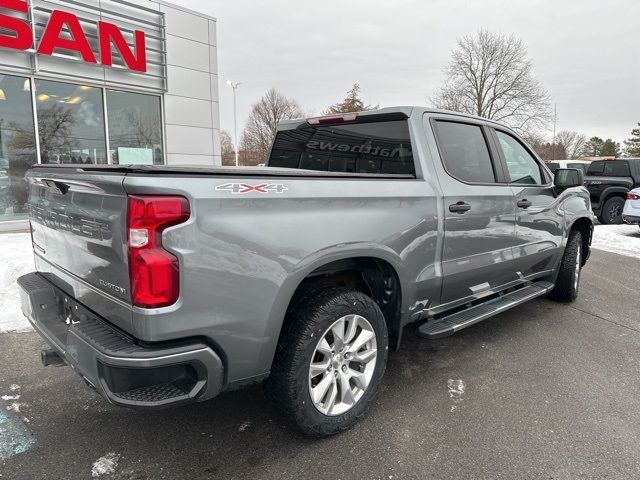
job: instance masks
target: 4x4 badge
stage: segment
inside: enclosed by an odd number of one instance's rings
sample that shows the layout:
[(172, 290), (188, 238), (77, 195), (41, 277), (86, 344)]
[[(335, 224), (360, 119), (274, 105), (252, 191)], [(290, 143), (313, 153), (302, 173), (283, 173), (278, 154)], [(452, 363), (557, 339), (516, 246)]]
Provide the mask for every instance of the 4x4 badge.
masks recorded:
[(289, 190), (284, 184), (272, 184), (266, 183), (255, 185), (240, 183), (228, 183), (226, 184), (220, 185), (215, 188), (216, 191), (227, 191), (233, 194), (259, 193), (264, 194), (274, 193), (281, 194)]

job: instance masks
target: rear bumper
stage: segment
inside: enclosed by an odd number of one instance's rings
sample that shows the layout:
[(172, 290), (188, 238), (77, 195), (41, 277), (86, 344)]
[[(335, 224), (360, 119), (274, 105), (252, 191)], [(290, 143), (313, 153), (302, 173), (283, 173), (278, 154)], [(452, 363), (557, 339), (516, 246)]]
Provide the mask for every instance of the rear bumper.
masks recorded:
[(632, 215), (624, 213), (623, 212), (622, 217), (623, 221), (629, 224), (636, 225), (640, 225), (640, 214), (636, 215)]
[(74, 369), (103, 396), (112, 403), (120, 406), (146, 408), (158, 408), (207, 400), (217, 395), (222, 389), (224, 377), (223, 363), (218, 355), (207, 345), (198, 341), (158, 346), (142, 346), (134, 339), (114, 327), (57, 288), (38, 273), (31, 273), (18, 278), (23, 312), (37, 331), (59, 354)]

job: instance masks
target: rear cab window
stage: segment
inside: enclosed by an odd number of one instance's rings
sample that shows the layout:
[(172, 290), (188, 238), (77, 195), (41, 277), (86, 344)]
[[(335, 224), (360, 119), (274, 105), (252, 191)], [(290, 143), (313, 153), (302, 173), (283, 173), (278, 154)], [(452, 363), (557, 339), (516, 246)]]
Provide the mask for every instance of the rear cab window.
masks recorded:
[(279, 131), (276, 136), (267, 167), (274, 167), (333, 172), (358, 173), (389, 175), (410, 175), (415, 177), (416, 171), (408, 123), (408, 119), (381, 121), (369, 121), (332, 125), (314, 125), (304, 124), (295, 129)]

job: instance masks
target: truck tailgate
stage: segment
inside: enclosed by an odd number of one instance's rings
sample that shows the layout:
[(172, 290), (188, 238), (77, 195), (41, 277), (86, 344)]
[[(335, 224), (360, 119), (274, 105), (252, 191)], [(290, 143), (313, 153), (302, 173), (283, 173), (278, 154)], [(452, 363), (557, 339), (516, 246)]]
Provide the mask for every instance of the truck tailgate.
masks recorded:
[(131, 321), (129, 281), (126, 241), (126, 223), (127, 197), (122, 185), (125, 174), (118, 172), (105, 172), (93, 173), (71, 168), (40, 168), (29, 172), (30, 192), (29, 204), (36, 264), (37, 270), (58, 287), (91, 309), (98, 311), (114, 323), (126, 329)]

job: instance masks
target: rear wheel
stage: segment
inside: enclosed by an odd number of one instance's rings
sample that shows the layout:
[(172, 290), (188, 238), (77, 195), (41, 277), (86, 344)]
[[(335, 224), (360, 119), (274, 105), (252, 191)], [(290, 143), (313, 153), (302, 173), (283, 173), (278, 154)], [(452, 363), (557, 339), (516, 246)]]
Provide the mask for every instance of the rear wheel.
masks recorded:
[(551, 299), (562, 302), (572, 302), (576, 300), (578, 293), (582, 264), (582, 234), (578, 231), (572, 231), (569, 236), (566, 248), (560, 265), (560, 269), (555, 286), (549, 295)]
[(341, 287), (328, 287), (320, 290), (312, 290), (303, 297), (294, 299), (294, 307), (289, 312), (277, 352), (268, 386), (273, 402), (293, 425), (307, 435), (326, 436), (338, 433), (350, 427), (365, 414), (371, 401), (378, 391), (386, 366), (388, 351), (388, 337), (385, 319), (380, 309), (372, 299), (358, 291)]
[(623, 224), (622, 213), (624, 208), (625, 202), (623, 198), (615, 196), (608, 199), (604, 204), (601, 216), (599, 218), (600, 222), (606, 225), (615, 224)]

